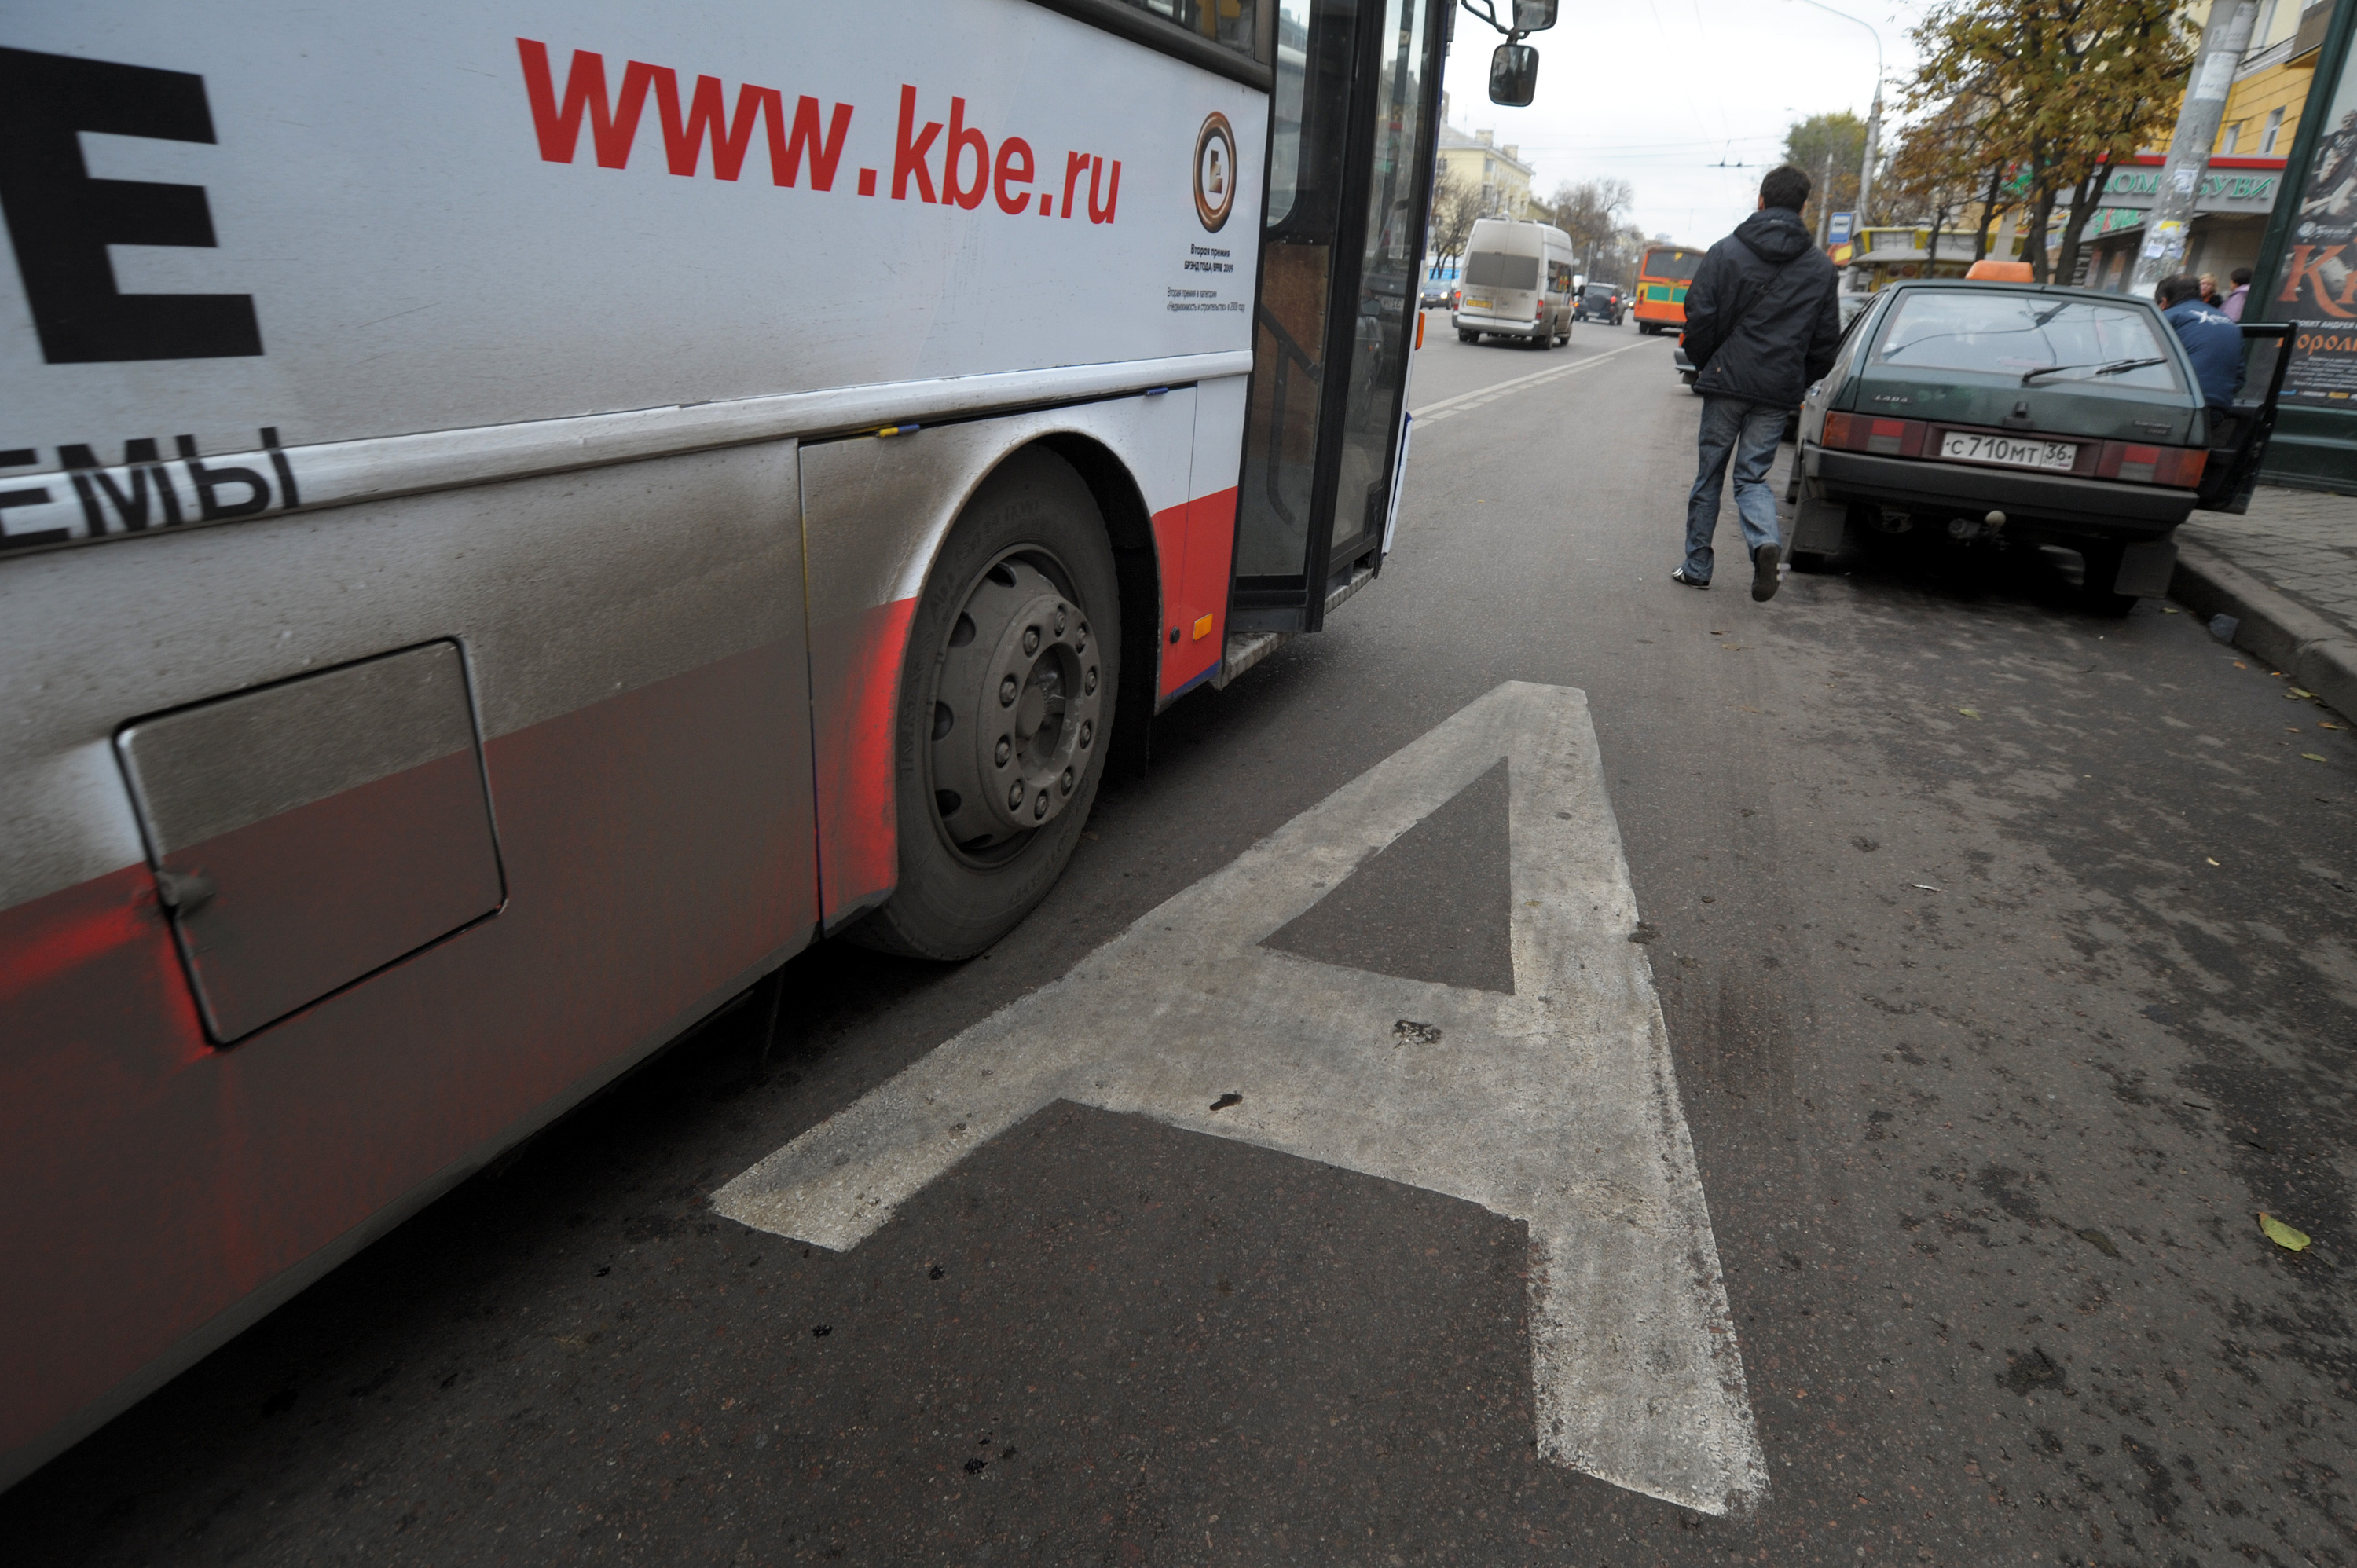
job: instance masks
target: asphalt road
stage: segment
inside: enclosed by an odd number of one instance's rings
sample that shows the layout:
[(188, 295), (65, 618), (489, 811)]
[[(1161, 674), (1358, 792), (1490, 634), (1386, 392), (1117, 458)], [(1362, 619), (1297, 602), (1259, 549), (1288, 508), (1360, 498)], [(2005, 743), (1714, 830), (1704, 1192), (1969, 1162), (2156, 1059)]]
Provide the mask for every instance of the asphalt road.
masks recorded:
[[(2338, 720), (2155, 601), (2114, 622), (2072, 609), (2068, 560), (1903, 553), (1787, 583), (1771, 604), (1750, 603), (1724, 524), (1718, 587), (1671, 585), (1696, 413), (1660, 340), (1587, 323), (1553, 354), (1458, 345), (1437, 316), (1414, 387), (1420, 420), (1396, 550), (1378, 584), (1229, 689), (1191, 695), (1157, 723), (1149, 773), (1107, 790), (1072, 870), (1038, 914), (984, 960), (937, 969), (830, 947), (792, 965), (781, 1037), (765, 1051), (750, 1012), (720, 1019), (495, 1173), (473, 1182), (1, 1500), (0, 1538), (23, 1563), (2325, 1563), (2357, 1562), (2352, 1292), (2357, 1021), (2357, 752)], [(727, 1218), (712, 1196), (793, 1142), (987, 1047), (992, 1016), (1054, 1018), (1070, 1061), (1074, 996), (1128, 960), (1103, 944), (1176, 897), (1224, 897), (1286, 854), (1331, 854), (1360, 779), (1414, 827), (1253, 961), (1271, 986), (1356, 972), (1387, 1013), (1399, 986), (1522, 1007), (1530, 921), (1555, 916), (1525, 823), (1561, 820), (1597, 917), (1548, 952), (1627, 972), (1637, 1036), (1656, 994), (1668, 1065), (1647, 1077), (1665, 1214), (1689, 1171), (1708, 1210), (1665, 1286), (1637, 1243), (1579, 1277), (1534, 1269), (1546, 1219), (1482, 1187), (1480, 1128), (1437, 1174), (1415, 1140), (1459, 1124), (1508, 1052), (1405, 1016), (1385, 1050), (1459, 1049), (1459, 1067), (1400, 1081), (1361, 1141), (1313, 1158), (1321, 1069), (1222, 1058), (1239, 1101), (1180, 1114), (1081, 1077), (950, 1161), (920, 1162), (866, 1232), (834, 1251)], [(1545, 1434), (1590, 1394), (1667, 1428), (1727, 1391), (1720, 1504), (1663, 1501), (1682, 1486)], [(1528, 682), (1595, 772), (1549, 784), (1601, 814), (1536, 811), (1533, 765), (1454, 764), (1425, 740), (1509, 682)], [(1664, 1290), (1695, 1306), (1718, 1380), (1696, 1383), (1665, 1338), (1656, 1387), (1547, 1382), (1608, 1352), (1578, 1335)], [(1111, 987), (1103, 1004), (1136, 1068), (1184, 1081), (1201, 1022), (1157, 1033), (1156, 994)], [(2297, 1256), (2260, 1234), (2262, 1208), (2316, 1236)], [(1529, 1095), (1471, 1118), (1492, 1128), (1555, 1109)], [(1271, 994), (1236, 993), (1236, 1027), (1266, 1029)], [(1643, 1064), (1643, 1040), (1616, 1035), (1591, 1054)]]

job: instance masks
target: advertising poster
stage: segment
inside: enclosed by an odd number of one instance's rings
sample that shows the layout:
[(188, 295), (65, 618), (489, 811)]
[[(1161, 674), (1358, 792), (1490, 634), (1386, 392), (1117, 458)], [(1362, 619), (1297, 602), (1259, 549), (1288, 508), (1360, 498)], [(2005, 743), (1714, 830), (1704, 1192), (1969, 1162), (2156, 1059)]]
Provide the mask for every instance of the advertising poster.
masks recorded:
[(2325, 127), (2292, 194), (2298, 206), (2270, 317), (2297, 325), (2282, 393), (2284, 405), (2357, 406), (2357, 53), (2352, 53), (2324, 109)]

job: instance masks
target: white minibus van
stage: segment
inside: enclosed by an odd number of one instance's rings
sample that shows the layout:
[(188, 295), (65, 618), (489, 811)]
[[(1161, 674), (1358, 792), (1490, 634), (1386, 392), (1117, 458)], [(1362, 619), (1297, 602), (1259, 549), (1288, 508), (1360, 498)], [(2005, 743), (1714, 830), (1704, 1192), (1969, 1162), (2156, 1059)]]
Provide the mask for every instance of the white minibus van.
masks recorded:
[(1558, 228), (1531, 220), (1478, 220), (1468, 242), (1461, 296), (1453, 319), (1461, 340), (1475, 343), (1485, 334), (1513, 338), (1545, 349), (1568, 340), (1576, 295), (1573, 250), (1567, 235)]

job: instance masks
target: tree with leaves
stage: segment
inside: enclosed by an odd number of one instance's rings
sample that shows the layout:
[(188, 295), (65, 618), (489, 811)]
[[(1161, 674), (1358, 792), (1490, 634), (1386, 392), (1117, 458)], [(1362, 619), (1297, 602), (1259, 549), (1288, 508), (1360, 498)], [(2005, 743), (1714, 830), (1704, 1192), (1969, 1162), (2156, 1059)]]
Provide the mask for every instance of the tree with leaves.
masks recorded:
[(1928, 257), (1936, 262), (1941, 233), (1953, 230), (1977, 204), (1979, 239), (1974, 259), (1985, 253), (1987, 225), (2002, 190), (2002, 166), (1994, 170), (1985, 163), (1986, 142), (1975, 119), (1981, 106), (1977, 98), (1963, 94), (1911, 124), (1902, 132), (1881, 188), (1889, 193), (1891, 215), (1902, 220), (1927, 221), (1931, 231)]
[[(2194, 29), (2179, 16), (2179, 0), (1942, 0), (1911, 33), (1923, 61), (1905, 91), (1902, 104), (1909, 114), (1957, 113), (1959, 133), (1971, 138), (1964, 160), (1985, 170), (2010, 171), (2029, 210), (2025, 254), (2039, 282), (2074, 275), (2082, 235), (2109, 168), (2122, 165), (2142, 146), (2167, 139), (2193, 54)], [(2059, 255), (2050, 266), (2046, 232), (2058, 202), (2067, 201), (2070, 213)]]
[(1803, 219), (1823, 242), (1827, 232), (1826, 215), (1834, 211), (1855, 210), (1865, 144), (1866, 125), (1857, 115), (1846, 112), (1813, 115), (1789, 126), (1784, 147), (1784, 161), (1808, 176), (1813, 185), (1812, 201)]
[(1633, 190), (1627, 180), (1608, 177), (1559, 185), (1545, 208), (1549, 220), (1570, 238), (1580, 268), (1586, 272), (1593, 263), (1599, 267), (1602, 255), (1620, 227), (1620, 217), (1633, 203)]
[(1482, 214), (1480, 191), (1479, 186), (1445, 163), (1438, 169), (1434, 187), (1431, 208), (1431, 244), (1436, 258), (1446, 262), (1463, 255), (1475, 222)]

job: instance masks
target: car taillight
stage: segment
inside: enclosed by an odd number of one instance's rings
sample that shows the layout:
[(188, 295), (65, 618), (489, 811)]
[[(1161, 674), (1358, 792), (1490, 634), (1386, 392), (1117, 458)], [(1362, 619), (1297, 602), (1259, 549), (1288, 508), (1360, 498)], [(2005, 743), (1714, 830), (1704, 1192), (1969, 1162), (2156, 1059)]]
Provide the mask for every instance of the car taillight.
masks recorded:
[(1924, 422), (1830, 412), (1825, 417), (1821, 444), (1828, 447), (1866, 452), (1877, 455), (1920, 457), (1928, 428)]
[(2198, 488), (2209, 453), (2203, 448), (2107, 441), (2103, 444), (2097, 461), (2096, 478), (2182, 489)]
[(1547, 312), (1547, 307), (1543, 298), (1534, 309), (1534, 321), (1544, 319)]

